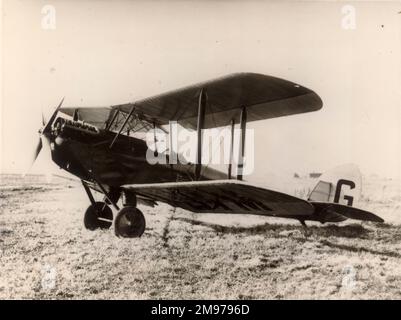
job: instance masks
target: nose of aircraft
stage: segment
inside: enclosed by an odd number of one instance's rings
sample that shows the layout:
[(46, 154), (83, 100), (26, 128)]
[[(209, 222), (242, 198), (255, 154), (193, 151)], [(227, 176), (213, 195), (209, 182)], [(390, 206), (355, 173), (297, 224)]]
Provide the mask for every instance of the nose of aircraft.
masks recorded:
[(59, 110), (63, 104), (64, 98), (63, 98), (55, 110), (47, 123), (46, 122), (42, 112), (42, 126), (39, 130), (39, 139), (34, 150), (32, 154), (31, 160), (30, 167), (31, 168), (39, 155), (44, 143), (46, 143), (50, 144), (50, 138), (51, 126), (55, 119)]

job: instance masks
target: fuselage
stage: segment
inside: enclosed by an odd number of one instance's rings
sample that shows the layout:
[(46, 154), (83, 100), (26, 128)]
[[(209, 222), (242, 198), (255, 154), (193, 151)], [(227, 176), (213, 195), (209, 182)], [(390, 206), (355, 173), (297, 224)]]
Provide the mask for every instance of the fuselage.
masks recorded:
[[(113, 131), (98, 129), (80, 122), (58, 118), (49, 137), (53, 161), (61, 168), (83, 180), (95, 182), (97, 180), (110, 187), (118, 187), (125, 184), (154, 183), (184, 181), (195, 181), (194, 164), (177, 164), (161, 163), (151, 164), (147, 159), (148, 146), (144, 140), (125, 135), (119, 135), (111, 147), (111, 144), (117, 133)], [(207, 167), (203, 165), (200, 180), (226, 179), (228, 174)]]

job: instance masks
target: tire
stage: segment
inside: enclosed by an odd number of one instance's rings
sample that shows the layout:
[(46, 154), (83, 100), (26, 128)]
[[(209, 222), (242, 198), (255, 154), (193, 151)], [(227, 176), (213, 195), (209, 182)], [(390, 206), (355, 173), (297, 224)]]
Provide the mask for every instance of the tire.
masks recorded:
[(85, 213), (84, 218), (84, 224), (85, 228), (92, 231), (98, 229), (108, 229), (112, 226), (113, 215), (112, 211), (105, 202), (95, 202), (95, 204), (88, 207)]
[(115, 232), (116, 236), (120, 237), (129, 238), (134, 238), (141, 237), (145, 230), (146, 226), (146, 222), (143, 213), (139, 209), (134, 207), (128, 206), (120, 210), (116, 217), (114, 226), (115, 228)]

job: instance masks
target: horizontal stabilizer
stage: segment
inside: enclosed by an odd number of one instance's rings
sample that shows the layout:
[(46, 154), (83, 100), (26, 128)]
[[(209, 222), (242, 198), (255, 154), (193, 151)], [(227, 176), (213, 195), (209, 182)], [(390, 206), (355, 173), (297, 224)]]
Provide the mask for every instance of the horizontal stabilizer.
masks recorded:
[[(370, 212), (352, 207), (344, 205), (334, 203), (318, 202), (310, 202), (315, 208), (315, 214), (316, 220), (323, 222), (338, 222), (344, 220), (348, 218), (357, 220), (377, 222), (384, 222), (384, 220), (378, 216)], [(343, 219), (340, 218), (343, 217)]]

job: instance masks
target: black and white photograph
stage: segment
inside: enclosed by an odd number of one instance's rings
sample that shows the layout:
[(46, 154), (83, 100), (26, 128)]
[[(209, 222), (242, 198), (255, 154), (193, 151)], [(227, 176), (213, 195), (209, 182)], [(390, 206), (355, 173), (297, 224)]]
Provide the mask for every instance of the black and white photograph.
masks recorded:
[[(251, 315), (250, 300), (401, 300), (401, 1), (303, 1), (175, 0), (131, 1), (3, 0), (1, 4), (0, 213), (0, 300), (159, 300), (147, 310), (149, 316), (171, 315), (178, 318), (190, 315)], [(188, 307), (163, 306), (162, 300), (210, 300), (210, 304)]]

